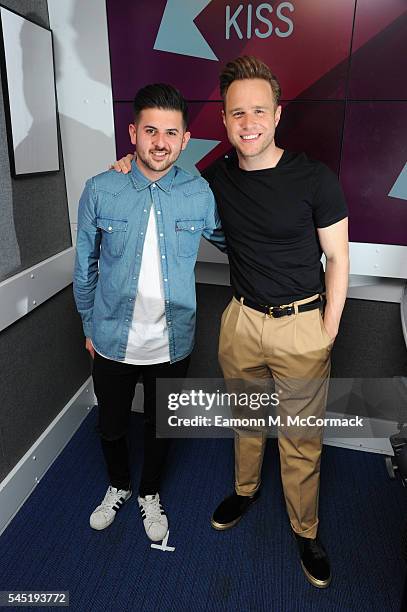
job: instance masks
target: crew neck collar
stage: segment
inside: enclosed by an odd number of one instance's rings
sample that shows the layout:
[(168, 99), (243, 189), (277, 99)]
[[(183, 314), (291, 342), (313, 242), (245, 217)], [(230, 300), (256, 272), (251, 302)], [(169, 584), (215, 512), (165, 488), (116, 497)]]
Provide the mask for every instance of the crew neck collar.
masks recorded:
[(259, 169), (248, 170), (244, 169), (239, 166), (239, 161), (236, 153), (235, 161), (237, 169), (241, 172), (247, 174), (259, 173), (263, 173), (270, 172), (275, 170), (279, 170), (282, 165), (286, 162), (288, 157), (290, 156), (290, 152), (284, 149), (282, 154), (279, 159), (276, 165), (272, 167)]

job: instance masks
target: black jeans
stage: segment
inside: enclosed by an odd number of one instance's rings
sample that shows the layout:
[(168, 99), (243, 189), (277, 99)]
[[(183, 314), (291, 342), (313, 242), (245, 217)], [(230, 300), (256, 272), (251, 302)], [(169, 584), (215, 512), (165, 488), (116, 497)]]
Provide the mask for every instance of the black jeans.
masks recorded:
[[(150, 365), (133, 365), (107, 359), (96, 353), (93, 365), (93, 381), (99, 408), (99, 421), (98, 430), (101, 437), (102, 446), (111, 485), (119, 489), (129, 490), (131, 481), (126, 440), (132, 403), (134, 397), (136, 385), (141, 376), (144, 388), (144, 459), (139, 491), (141, 497), (156, 493), (159, 489), (160, 480), (168, 451), (170, 440), (163, 438), (156, 438), (156, 378), (172, 378), (181, 379), (185, 378), (190, 361), (189, 357), (172, 364), (168, 362)], [(182, 391), (178, 387), (175, 392)]]

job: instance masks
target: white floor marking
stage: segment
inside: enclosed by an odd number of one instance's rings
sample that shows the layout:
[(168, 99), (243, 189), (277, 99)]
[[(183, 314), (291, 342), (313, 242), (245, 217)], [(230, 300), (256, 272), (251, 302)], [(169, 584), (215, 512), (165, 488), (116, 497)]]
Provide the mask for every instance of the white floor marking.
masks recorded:
[(168, 530), (166, 535), (163, 540), (161, 544), (151, 544), (151, 548), (158, 549), (164, 551), (168, 551), (172, 552), (175, 551), (175, 547), (167, 546), (167, 544), (169, 536), (169, 530)]

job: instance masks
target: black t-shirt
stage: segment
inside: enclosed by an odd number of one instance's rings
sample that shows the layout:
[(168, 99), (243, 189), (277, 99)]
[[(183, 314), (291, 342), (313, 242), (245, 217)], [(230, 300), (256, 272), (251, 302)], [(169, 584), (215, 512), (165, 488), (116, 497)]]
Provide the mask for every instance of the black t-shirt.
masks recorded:
[(347, 216), (347, 209), (342, 190), (335, 174), (325, 165), (309, 158), (304, 154), (284, 151), (276, 167), (262, 170), (246, 171), (239, 168), (236, 155), (219, 160), (203, 173), (215, 196), (227, 243), (232, 286), (235, 293), (260, 304), (271, 305), (286, 304), (324, 291), (324, 271), (320, 260), (322, 252), (316, 229), (330, 226)]

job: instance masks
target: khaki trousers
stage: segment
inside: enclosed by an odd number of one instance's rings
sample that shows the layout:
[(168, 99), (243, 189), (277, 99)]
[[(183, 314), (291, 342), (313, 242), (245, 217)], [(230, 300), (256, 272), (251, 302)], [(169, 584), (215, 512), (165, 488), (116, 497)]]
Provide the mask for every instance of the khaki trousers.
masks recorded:
[[(255, 384), (272, 377), (279, 392), (280, 403), (278, 410), (284, 422), (287, 415), (303, 417), (324, 417), (327, 398), (332, 342), (324, 326), (320, 308), (298, 313), (298, 305), (313, 301), (318, 295), (294, 302), (295, 314), (278, 318), (274, 318), (250, 308), (233, 298), (222, 315), (219, 349), (219, 361), (226, 381), (239, 380)], [(322, 427), (303, 428), (294, 432), (279, 427), (278, 436), (282, 481), (288, 514), (293, 530), (304, 537), (315, 538), (318, 526), (318, 505), (322, 440), (323, 432)], [(235, 488), (238, 495), (252, 496), (260, 486), (262, 464), (267, 435), (265, 431), (252, 431), (235, 430)]]

